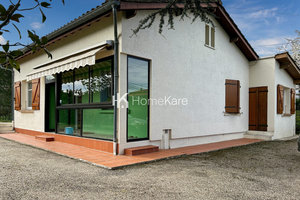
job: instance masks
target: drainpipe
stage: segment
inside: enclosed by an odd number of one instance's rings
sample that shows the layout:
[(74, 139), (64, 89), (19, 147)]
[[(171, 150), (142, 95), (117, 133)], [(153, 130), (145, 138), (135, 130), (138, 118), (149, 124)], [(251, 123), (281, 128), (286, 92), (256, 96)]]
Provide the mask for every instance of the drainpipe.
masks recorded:
[(118, 29), (117, 31), (117, 8), (119, 4), (119, 2), (118, 1), (114, 1), (112, 5), (113, 20), (114, 28), (114, 126), (113, 145), (113, 151), (114, 155), (117, 155), (118, 153), (117, 145), (118, 141), (117, 137), (118, 129), (117, 131), (118, 125), (117, 126), (118, 119), (118, 105), (117, 100), (118, 102), (118, 78), (119, 80), (118, 72), (119, 52)]

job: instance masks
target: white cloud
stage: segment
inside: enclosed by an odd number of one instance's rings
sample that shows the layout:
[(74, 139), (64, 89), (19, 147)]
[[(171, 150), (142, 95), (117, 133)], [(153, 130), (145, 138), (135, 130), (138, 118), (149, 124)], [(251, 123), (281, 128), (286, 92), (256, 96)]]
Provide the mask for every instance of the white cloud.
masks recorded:
[(251, 41), (251, 44), (254, 46), (274, 46), (281, 45), (285, 43), (286, 43), (285, 37), (274, 37), (275, 38), (258, 39), (260, 40)]
[(276, 11), (279, 9), (275, 7), (276, 8), (266, 9), (258, 10), (258, 11), (250, 13), (249, 16), (250, 18), (257, 19), (264, 18), (275, 17), (276, 15)]
[(268, 38), (251, 41), (250, 42), (253, 47), (260, 56), (272, 56), (280, 52), (280, 47), (282, 47), (286, 42), (285, 38), (288, 38), (286, 37), (276, 37), (272, 38)]
[(29, 25), (32, 27), (32, 28), (38, 30), (36, 29), (40, 29), (45, 25), (43, 24), (38, 22), (34, 22)]
[(4, 37), (0, 35), (0, 43), (1, 45), (6, 44), (7, 41), (6, 41)]

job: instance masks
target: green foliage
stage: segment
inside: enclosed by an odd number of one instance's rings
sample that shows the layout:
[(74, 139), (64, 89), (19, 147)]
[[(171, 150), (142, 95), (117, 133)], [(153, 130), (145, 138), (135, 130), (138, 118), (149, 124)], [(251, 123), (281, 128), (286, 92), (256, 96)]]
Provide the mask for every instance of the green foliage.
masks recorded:
[(300, 134), (300, 99), (296, 99), (296, 133), (299, 134)]
[[(21, 32), (18, 25), (24, 17), (21, 13), (25, 11), (30, 11), (38, 8), (41, 14), (43, 24), (46, 20), (46, 16), (42, 10), (45, 9), (51, 8), (52, 0), (46, 0), (42, 1), (38, 0), (30, 0), (35, 4), (29, 8), (23, 8), (21, 3), (26, 0), (17, 0), (15, 1), (9, 1), (10, 5), (6, 8), (0, 3), (0, 36), (6, 33), (12, 32), (7, 27), (11, 24), (13, 28), (18, 32), (20, 40), (22, 37)], [(9, 68), (14, 68), (19, 70), (19, 65), (16, 60), (16, 58), (22, 56), (26, 51), (14, 50), (10, 50), (10, 47), (17, 47), (21, 48), (22, 47), (28, 51), (32, 51), (33, 53), (41, 49), (47, 54), (49, 58), (53, 58), (52, 57), (51, 53), (47, 50), (46, 45), (49, 40), (45, 37), (40, 38), (34, 31), (27, 30), (29, 39), (30, 38), (33, 44), (29, 45), (26, 45), (19, 42), (12, 43), (8, 40), (6, 44), (0, 44), (3, 50), (0, 49), (0, 65)], [(64, 5), (64, 0), (60, 0), (61, 1)]]
[(11, 81), (12, 76), (11, 71), (2, 69), (0, 68), (0, 109), (0, 121), (10, 121), (11, 119)]
[[(219, 2), (215, 0), (208, 1), (210, 0), (169, 0), (166, 7), (160, 9), (150, 14), (141, 20), (140, 20), (139, 24), (136, 29), (132, 30), (134, 35), (135, 35), (141, 30), (149, 28), (152, 26), (156, 18), (159, 18), (159, 33), (161, 34), (163, 31), (164, 25), (170, 29), (174, 29), (174, 18), (179, 17), (181, 21), (187, 18), (192, 19), (192, 23), (198, 19), (214, 26), (214, 24), (208, 15), (214, 16), (213, 12), (213, 8), (209, 6), (205, 7), (201, 6), (202, 3), (206, 3)], [(165, 18), (169, 17), (166, 25)]]

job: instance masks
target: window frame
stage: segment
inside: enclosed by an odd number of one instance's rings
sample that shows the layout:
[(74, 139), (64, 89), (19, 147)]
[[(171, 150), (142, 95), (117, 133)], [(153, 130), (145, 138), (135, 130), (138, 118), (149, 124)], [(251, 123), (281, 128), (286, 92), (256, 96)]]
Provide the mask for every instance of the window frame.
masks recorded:
[[(60, 102), (61, 79), (61, 77), (62, 73), (55, 75), (55, 84), (56, 90), (55, 88), (56, 96), (56, 106), (55, 117), (56, 115), (55, 124), (55, 133), (66, 135), (58, 132), (59, 112), (59, 110), (77, 110), (82, 113), (81, 114), (82, 117), (81, 122), (82, 123), (84, 119), (83, 114), (83, 109), (112, 109), (114, 108), (113, 103), (113, 99), (109, 102), (95, 103), (91, 103), (90, 92), (89, 90), (89, 103), (69, 104), (65, 104), (61, 105)], [(114, 84), (113, 86), (114, 80), (114, 75), (113, 77), (114, 69), (114, 61), (113, 56), (110, 56), (96, 60), (96, 63), (103, 62), (101, 61), (111, 60), (111, 67), (112, 80), (111, 94), (113, 98)], [(95, 137), (88, 137), (83, 135), (83, 123), (82, 125), (81, 123), (80, 136), (76, 136), (74, 137), (78, 137), (94, 139), (109, 141), (112, 141), (112, 139), (101, 138)], [(91, 66), (84, 66), (89, 68), (89, 82), (91, 78)], [(73, 83), (75, 82), (75, 69), (74, 68), (73, 73)], [(73, 93), (74, 91), (75, 84), (73, 84)], [(73, 94), (73, 103), (75, 99), (74, 95)]]
[(291, 88), (285, 87), (283, 85), (283, 113), (281, 114), (286, 115), (291, 115)]
[[(129, 58), (132, 58), (148, 62), (148, 101), (150, 98), (150, 94), (151, 86), (150, 82), (151, 78), (151, 60), (149, 59), (144, 58), (136, 56), (131, 55), (127, 55), (127, 91), (127, 95), (126, 99), (128, 103), (128, 92), (129, 86), (128, 88), (129, 82), (128, 76), (129, 72), (128, 68), (129, 70), (128, 64)], [(150, 104), (148, 103), (147, 109), (148, 107), (147, 126), (147, 136), (146, 138), (130, 139), (128, 137), (128, 108), (127, 106), (126, 113), (126, 141), (127, 143), (141, 141), (149, 140), (150, 138)]]
[[(28, 110), (32, 110), (32, 81), (28, 81), (26, 85), (26, 96), (27, 94), (26, 101), (27, 99), (26, 105), (26, 109)], [(31, 87), (29, 90), (29, 86), (31, 83)], [(30, 92), (30, 96), (29, 94)]]
[[(69, 104), (63, 104), (63, 106), (60, 102), (60, 90), (61, 82), (60, 84), (61, 78), (61, 73), (56, 76), (58, 86), (56, 90), (58, 95), (57, 100), (57, 104), (56, 109), (70, 109), (72, 108), (77, 109), (96, 108), (113, 108), (113, 100), (112, 98), (111, 102), (99, 102), (95, 103), (91, 102), (91, 96), (90, 87), (89, 90), (89, 103), (80, 103), (76, 104), (75, 101), (75, 96), (73, 93), (73, 102), (75, 103)], [(113, 69), (114, 71), (113, 66), (114, 59), (113, 61), (113, 56), (109, 56), (95, 61), (97, 63), (105, 61), (110, 60), (112, 61), (111, 68), (112, 79), (111, 96), (113, 97), (114, 86), (113, 85), (114, 82)], [(75, 73), (76, 69), (74, 69), (73, 72), (73, 92), (74, 94), (75, 82)], [(89, 81), (90, 83), (91, 75), (91, 66), (86, 66), (89, 70)]]
[[(204, 30), (205, 37), (204, 46), (209, 47), (207, 48), (215, 49), (216, 43), (216, 28), (214, 26), (207, 23), (205, 23), (205, 32)], [(208, 45), (207, 43), (208, 41)]]

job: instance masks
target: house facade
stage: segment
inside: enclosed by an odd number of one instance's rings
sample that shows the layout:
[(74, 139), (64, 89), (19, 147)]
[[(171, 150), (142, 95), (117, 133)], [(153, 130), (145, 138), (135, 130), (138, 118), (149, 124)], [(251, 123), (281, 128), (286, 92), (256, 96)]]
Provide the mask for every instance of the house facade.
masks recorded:
[[(288, 54), (278, 55), (272, 58), (260, 59), (219, 2), (208, 4), (213, 7), (217, 18), (210, 17), (214, 25), (196, 20), (192, 25), (190, 20), (175, 19), (175, 30), (164, 29), (162, 34), (158, 33), (158, 19), (150, 29), (140, 31), (137, 35), (133, 35), (132, 29), (136, 28), (140, 20), (155, 10), (166, 5), (159, 3), (120, 1), (117, 14), (117, 23), (113, 24), (112, 3), (108, 2), (48, 35), (49, 41), (47, 47), (54, 57), (50, 61), (43, 52), (32, 54), (28, 52), (18, 60), (20, 64), (20, 72), (15, 71), (15, 128), (17, 132), (37, 135), (42, 134), (54, 135), (57, 140), (90, 147), (105, 151), (123, 154), (126, 148), (154, 145), (164, 149), (194, 145), (248, 137), (256, 137), (258, 132), (265, 135), (272, 134), (272, 139), (290, 136), (295, 133), (295, 116), (293, 112), (295, 101), (292, 92), (300, 74), (298, 68)], [(116, 27), (118, 32), (119, 46), (117, 65), (118, 71), (114, 71), (115, 57), (115, 44), (114, 31)], [(114, 103), (114, 90), (118, 89), (118, 102)], [(259, 101), (262, 92), (267, 98)], [(258, 97), (252, 95), (250, 91), (255, 91)], [(277, 111), (278, 104), (282, 110)], [(117, 79), (117, 86), (113, 83)], [(254, 98), (257, 105), (253, 105)], [(112, 146), (114, 140), (116, 145)]]

